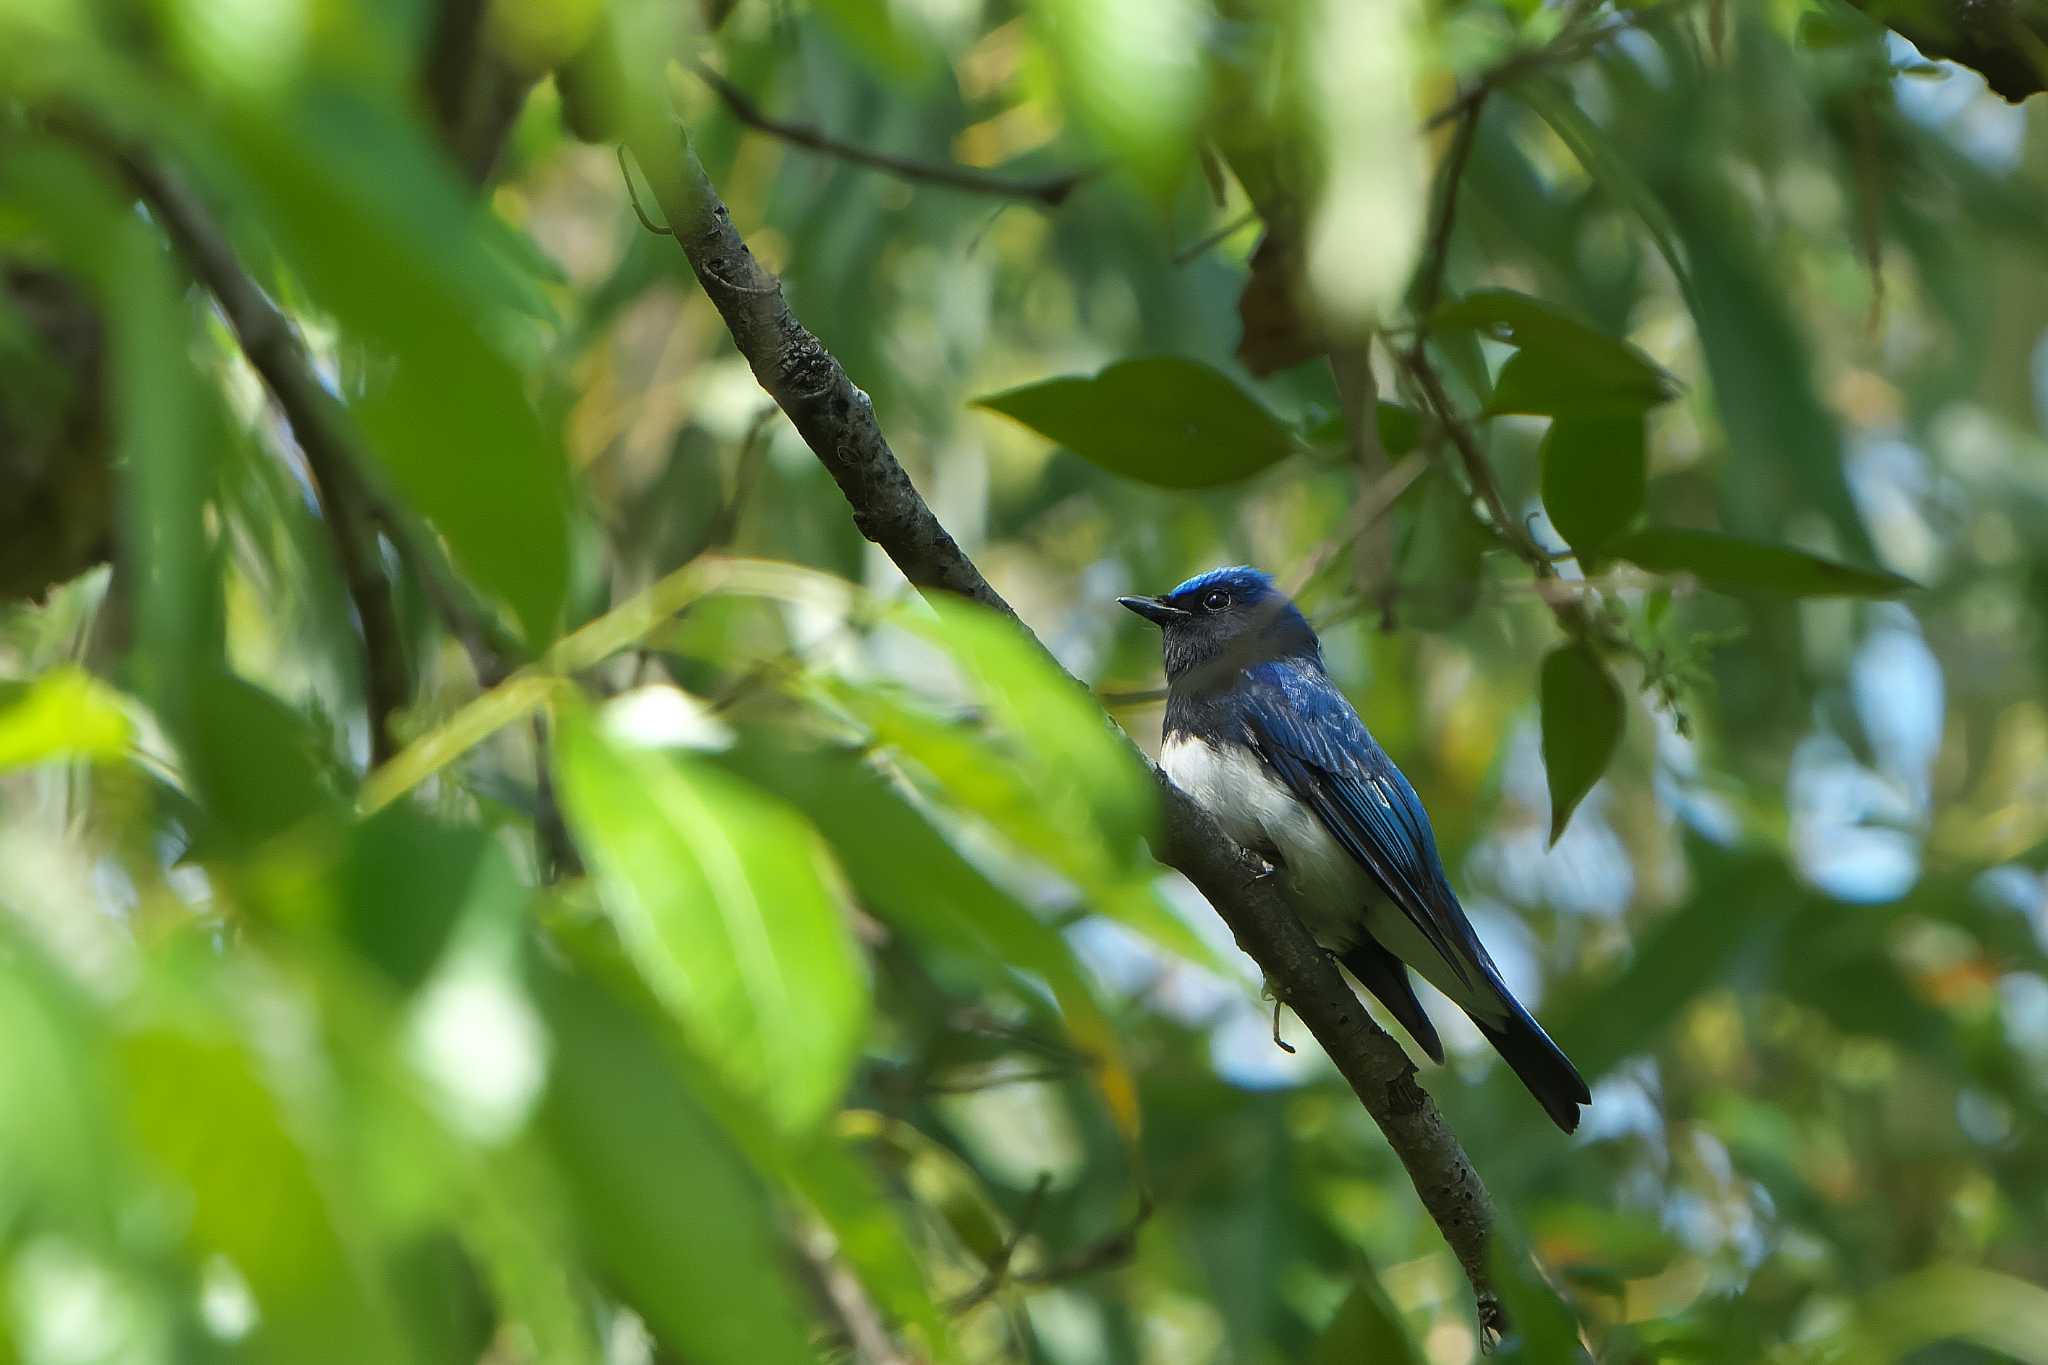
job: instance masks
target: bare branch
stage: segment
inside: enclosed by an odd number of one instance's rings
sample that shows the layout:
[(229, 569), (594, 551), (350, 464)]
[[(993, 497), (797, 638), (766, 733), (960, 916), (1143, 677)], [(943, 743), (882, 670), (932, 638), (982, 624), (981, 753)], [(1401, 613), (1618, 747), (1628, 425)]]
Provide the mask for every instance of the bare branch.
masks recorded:
[(932, 184), (973, 193), (1030, 201), (1051, 209), (1059, 206), (1094, 172), (1085, 170), (1034, 179), (1018, 179), (951, 162), (930, 162), (869, 149), (840, 140), (811, 125), (782, 120), (767, 113), (751, 97), (719, 73), (700, 62), (692, 62), (691, 69), (743, 124), (796, 146), (879, 171), (907, 181)]
[[(932, 513), (892, 452), (868, 400), (822, 343), (796, 320), (773, 274), (755, 260), (687, 143), (679, 149), (665, 142), (634, 146), (682, 250), (757, 378), (838, 483), (864, 536), (883, 548), (909, 580), (924, 590), (953, 592), (1015, 617), (1013, 612)], [(1231, 842), (1213, 820), (1154, 767), (1164, 817), (1154, 852), (1201, 890), (1272, 985), (1321, 1045), (1388, 1139), (1473, 1287), (1483, 1329), (1496, 1332), (1504, 1320), (1487, 1265), (1494, 1206), (1461, 1145), (1415, 1077), (1415, 1069), (1397, 1042), (1381, 1030), (1270, 880), (1258, 877), (1263, 863)]]

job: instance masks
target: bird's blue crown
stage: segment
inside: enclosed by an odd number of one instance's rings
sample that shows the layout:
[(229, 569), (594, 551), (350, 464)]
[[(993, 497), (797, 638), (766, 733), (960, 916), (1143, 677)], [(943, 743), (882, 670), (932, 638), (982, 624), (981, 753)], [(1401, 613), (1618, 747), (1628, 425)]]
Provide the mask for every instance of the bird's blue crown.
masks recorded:
[(1169, 600), (1198, 595), (1213, 588), (1221, 588), (1229, 592), (1239, 601), (1254, 601), (1276, 591), (1272, 577), (1248, 564), (1215, 568), (1187, 579), (1166, 595)]

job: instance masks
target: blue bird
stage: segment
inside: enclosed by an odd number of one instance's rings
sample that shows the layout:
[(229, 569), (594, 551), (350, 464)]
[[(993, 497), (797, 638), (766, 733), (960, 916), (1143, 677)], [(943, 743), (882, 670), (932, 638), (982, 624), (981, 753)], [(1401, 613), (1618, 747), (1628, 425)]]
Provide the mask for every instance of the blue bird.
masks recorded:
[(1120, 597), (1118, 603), (1161, 627), (1168, 688), (1161, 761), (1174, 783), (1211, 814), (1234, 840), (1264, 857), (1283, 878), (1290, 901), (1321, 944), (1390, 1011), (1433, 1062), (1443, 1062), (1442, 1042), (1417, 998), (1406, 969), (1413, 968), (1472, 1019), (1560, 1128), (1571, 1133), (1591, 1095), (1578, 1071), (1507, 988), (1448, 884), (1428, 818), (1419, 798), (1324, 669), (1318, 637), (1292, 602), (1255, 568), (1220, 568), (1190, 579), (1161, 597)]

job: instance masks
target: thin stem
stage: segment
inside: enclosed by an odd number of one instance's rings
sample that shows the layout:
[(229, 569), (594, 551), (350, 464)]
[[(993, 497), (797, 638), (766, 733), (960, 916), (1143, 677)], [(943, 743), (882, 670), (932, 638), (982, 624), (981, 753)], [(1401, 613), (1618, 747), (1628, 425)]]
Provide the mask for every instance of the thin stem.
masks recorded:
[(1059, 206), (1094, 172), (1085, 170), (1032, 179), (1015, 178), (951, 162), (931, 162), (866, 148), (840, 140), (813, 126), (781, 119), (768, 114), (744, 91), (704, 63), (694, 61), (689, 66), (742, 124), (791, 144), (850, 163), (865, 166), (908, 181), (932, 184), (973, 193), (1030, 201), (1051, 209)]

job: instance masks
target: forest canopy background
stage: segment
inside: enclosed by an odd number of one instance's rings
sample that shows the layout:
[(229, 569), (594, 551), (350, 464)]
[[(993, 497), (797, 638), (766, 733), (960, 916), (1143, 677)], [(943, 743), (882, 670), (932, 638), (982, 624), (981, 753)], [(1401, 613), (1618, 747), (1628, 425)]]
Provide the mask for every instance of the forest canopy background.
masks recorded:
[[(1462, 1361), (1483, 1345), (1472, 1285), (1505, 1305), (1504, 1360), (2048, 1361), (2048, 146), (2038, 90), (2048, 24), (2034, 6), (1808, 2), (709, 0), (12, 0), (0, 34), (0, 1361)], [(1503, 970), (1595, 1085), (1583, 1128), (1561, 1138), (1464, 1021), (1431, 1001), (1452, 1057), (1418, 1076), (1492, 1197), (1491, 1260), (1473, 1264), (1353, 1092), (1370, 1039), (1339, 1070), (1260, 994), (1261, 972), (1175, 865), (1177, 817), (1102, 712), (1150, 749), (1159, 729), (1157, 640), (1112, 601), (1247, 560), (1299, 592), (1338, 679), (1429, 805), (1452, 879)], [(952, 538), (904, 541), (926, 504)]]

